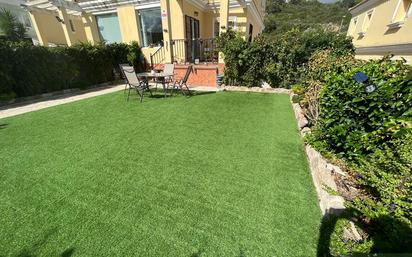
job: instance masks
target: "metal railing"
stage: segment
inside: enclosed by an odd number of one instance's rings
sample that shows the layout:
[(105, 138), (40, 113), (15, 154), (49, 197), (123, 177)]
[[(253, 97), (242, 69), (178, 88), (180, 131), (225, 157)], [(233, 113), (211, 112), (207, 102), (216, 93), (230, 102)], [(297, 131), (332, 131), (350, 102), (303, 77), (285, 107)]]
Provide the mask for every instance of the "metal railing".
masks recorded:
[(194, 63), (196, 59), (200, 62), (217, 62), (218, 58), (218, 52), (216, 49), (216, 41), (214, 38), (206, 39), (202, 39), (177, 39), (171, 40), (170, 47), (171, 45), (172, 62), (185, 63), (187, 62)]
[(152, 70), (156, 65), (163, 63), (163, 62), (165, 58), (165, 54), (164, 47), (162, 46), (160, 46), (154, 53), (150, 54), (150, 62)]

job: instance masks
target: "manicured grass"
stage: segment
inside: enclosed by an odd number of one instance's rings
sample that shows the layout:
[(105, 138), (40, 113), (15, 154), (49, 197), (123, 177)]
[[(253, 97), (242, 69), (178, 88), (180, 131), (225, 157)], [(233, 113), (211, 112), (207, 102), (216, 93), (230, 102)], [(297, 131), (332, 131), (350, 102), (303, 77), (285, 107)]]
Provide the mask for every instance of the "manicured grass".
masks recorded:
[(0, 121), (0, 256), (235, 256), (315, 256), (319, 225), (321, 216), (293, 114), (287, 95), (232, 93), (227, 92), (196, 95), (190, 98), (178, 97), (166, 99), (147, 97), (142, 105), (135, 100), (126, 103), (122, 92), (102, 96), (38, 111)]

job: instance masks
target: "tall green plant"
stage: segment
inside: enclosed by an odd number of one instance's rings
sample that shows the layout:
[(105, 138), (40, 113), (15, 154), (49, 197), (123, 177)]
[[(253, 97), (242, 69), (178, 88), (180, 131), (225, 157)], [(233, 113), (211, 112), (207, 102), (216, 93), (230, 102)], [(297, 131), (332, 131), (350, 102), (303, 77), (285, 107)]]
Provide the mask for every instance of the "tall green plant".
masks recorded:
[(19, 22), (17, 18), (11, 11), (1, 7), (0, 12), (0, 29), (3, 33), (7, 40), (14, 41), (20, 41), (24, 40), (27, 31), (24, 25), (20, 22)]

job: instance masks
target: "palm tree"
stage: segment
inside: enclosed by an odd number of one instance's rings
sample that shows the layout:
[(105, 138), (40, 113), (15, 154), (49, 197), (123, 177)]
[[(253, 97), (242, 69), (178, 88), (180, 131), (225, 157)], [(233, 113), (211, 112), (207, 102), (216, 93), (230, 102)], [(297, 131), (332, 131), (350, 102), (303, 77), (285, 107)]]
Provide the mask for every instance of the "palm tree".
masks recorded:
[(2, 8), (0, 10), (0, 30), (6, 38), (7, 39), (13, 41), (23, 41), (26, 35), (26, 29), (23, 23), (19, 22), (16, 16), (9, 10)]

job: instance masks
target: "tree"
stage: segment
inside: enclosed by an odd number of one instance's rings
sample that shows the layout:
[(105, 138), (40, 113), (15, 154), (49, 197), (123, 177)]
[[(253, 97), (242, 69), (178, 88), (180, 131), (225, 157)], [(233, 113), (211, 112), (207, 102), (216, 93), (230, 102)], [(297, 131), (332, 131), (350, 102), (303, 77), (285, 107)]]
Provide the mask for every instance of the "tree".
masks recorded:
[(16, 16), (9, 10), (2, 8), (0, 10), (0, 29), (3, 33), (7, 40), (14, 41), (21, 41), (25, 39), (26, 34), (26, 30), (25, 25), (18, 21), (18, 20)]

